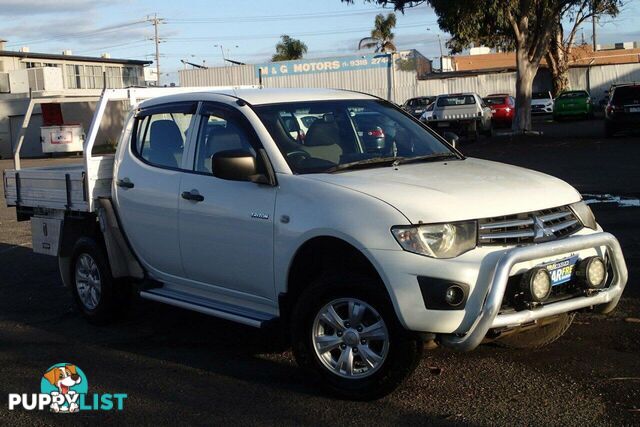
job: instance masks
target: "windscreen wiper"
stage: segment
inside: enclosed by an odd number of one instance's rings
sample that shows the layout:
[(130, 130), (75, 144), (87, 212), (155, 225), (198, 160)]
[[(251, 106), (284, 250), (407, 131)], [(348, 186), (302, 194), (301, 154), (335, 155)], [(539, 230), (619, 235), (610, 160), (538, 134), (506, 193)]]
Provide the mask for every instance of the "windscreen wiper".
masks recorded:
[(415, 157), (411, 157), (399, 158), (396, 164), (405, 164), (419, 162), (430, 162), (441, 161), (451, 159), (460, 159), (460, 157), (454, 153), (450, 152), (446, 153), (437, 153)]
[(379, 157), (361, 160), (348, 163), (342, 164), (337, 165), (326, 170), (327, 173), (331, 173), (339, 171), (357, 169), (363, 169), (371, 166), (388, 165), (393, 165), (404, 159), (403, 157), (397, 157)]

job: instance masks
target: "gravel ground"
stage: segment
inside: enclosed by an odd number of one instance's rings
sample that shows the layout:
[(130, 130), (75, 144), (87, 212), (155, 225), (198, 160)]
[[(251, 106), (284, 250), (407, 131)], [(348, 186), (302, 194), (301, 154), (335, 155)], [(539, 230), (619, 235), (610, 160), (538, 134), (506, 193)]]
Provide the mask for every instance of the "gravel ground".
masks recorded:
[[(0, 405), (1, 423), (14, 425), (85, 424), (108, 423), (144, 425), (241, 423), (247, 425), (395, 425), (399, 424), (544, 425), (587, 425), (640, 424), (640, 324), (627, 321), (640, 316), (640, 294), (638, 287), (640, 256), (639, 208), (623, 208), (605, 204), (594, 206), (600, 223), (620, 238), (630, 270), (630, 282), (619, 309), (610, 317), (582, 314), (565, 336), (545, 349), (534, 351), (513, 351), (486, 344), (472, 353), (458, 354), (442, 349), (427, 352), (415, 375), (398, 392), (377, 402), (355, 403), (327, 398), (305, 381), (292, 359), (290, 352), (279, 344), (276, 335), (159, 304), (140, 301), (127, 319), (107, 327), (90, 326), (74, 311), (69, 293), (60, 284), (55, 259), (31, 253), (28, 223), (15, 223), (15, 210), (0, 207), (0, 375), (3, 379), (0, 394), (37, 392), (43, 371), (55, 362), (70, 361), (81, 367), (88, 377), (90, 393), (128, 393), (124, 412), (83, 412), (69, 417), (41, 412), (9, 411), (6, 402)], [(602, 122), (570, 122), (557, 125), (539, 121), (537, 125), (546, 136), (517, 141), (502, 137), (460, 147), (466, 154), (517, 164), (555, 174), (577, 186), (582, 192), (640, 195), (640, 138), (630, 136), (608, 141), (597, 136)], [(11, 166), (8, 161), (0, 161), (0, 170)], [(36, 160), (25, 166), (44, 163)]]

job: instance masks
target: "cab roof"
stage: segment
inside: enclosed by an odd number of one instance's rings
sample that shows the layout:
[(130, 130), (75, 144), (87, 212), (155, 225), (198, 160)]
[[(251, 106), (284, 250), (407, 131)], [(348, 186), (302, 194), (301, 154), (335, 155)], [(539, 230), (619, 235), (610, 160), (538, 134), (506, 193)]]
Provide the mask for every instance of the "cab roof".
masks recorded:
[(331, 100), (346, 100), (363, 99), (374, 100), (378, 98), (367, 94), (345, 90), (312, 88), (308, 89), (276, 88), (244, 88), (226, 89), (213, 89), (189, 92), (172, 95), (160, 96), (143, 101), (139, 106), (142, 108), (169, 102), (200, 101), (212, 100), (218, 95), (224, 95), (243, 100), (252, 105), (260, 105), (290, 102), (297, 102)]

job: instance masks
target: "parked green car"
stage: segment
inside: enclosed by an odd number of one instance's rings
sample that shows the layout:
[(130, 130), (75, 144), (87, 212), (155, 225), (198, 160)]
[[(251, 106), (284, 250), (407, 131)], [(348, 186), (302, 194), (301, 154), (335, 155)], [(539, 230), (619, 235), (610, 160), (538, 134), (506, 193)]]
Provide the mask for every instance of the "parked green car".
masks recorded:
[(554, 104), (553, 117), (555, 121), (566, 117), (578, 117), (593, 118), (593, 104), (589, 92), (582, 90), (576, 90), (574, 91), (564, 91), (555, 99)]

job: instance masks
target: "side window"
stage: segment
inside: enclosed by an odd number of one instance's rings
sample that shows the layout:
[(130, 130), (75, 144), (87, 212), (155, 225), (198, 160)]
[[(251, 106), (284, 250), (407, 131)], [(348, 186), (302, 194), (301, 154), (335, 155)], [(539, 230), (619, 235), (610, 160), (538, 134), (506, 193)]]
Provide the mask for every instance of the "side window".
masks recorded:
[(257, 143), (255, 135), (252, 130), (247, 129), (250, 125), (247, 120), (242, 117), (238, 114), (220, 110), (221, 111), (211, 111), (204, 115), (201, 123), (196, 150), (195, 167), (196, 172), (211, 174), (213, 173), (212, 164), (212, 157), (217, 153), (224, 151), (243, 151), (251, 153), (256, 158), (256, 151)]
[(189, 127), (194, 114), (181, 112), (159, 112), (136, 118), (136, 135), (134, 150), (137, 156), (154, 166), (173, 169), (181, 168)]

